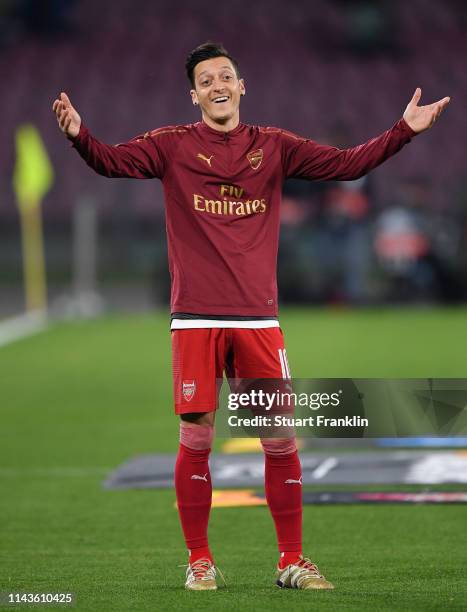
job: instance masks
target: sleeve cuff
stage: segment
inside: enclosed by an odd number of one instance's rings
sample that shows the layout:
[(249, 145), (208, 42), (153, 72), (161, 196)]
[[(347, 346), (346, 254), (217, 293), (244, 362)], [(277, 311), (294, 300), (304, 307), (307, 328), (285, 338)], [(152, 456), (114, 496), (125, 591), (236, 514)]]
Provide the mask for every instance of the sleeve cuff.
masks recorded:
[(88, 130), (84, 124), (85, 123), (81, 122), (80, 129), (78, 135), (74, 137), (67, 137), (70, 143), (70, 147), (75, 147), (82, 143), (83, 139), (84, 139), (88, 132)]
[(402, 128), (407, 134), (411, 139), (419, 134), (413, 130), (408, 124), (403, 117), (400, 120), (400, 124)]

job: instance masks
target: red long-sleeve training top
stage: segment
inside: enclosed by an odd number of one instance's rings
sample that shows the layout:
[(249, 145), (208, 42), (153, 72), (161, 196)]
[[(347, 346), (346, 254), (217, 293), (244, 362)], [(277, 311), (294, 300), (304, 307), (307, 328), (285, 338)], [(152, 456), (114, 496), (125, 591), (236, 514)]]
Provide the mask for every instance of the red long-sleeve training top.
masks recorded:
[(354, 180), (365, 174), (401, 149), (416, 134), (401, 118), (393, 127), (377, 137), (356, 147), (343, 150), (318, 143), (278, 128), (253, 126), (240, 123), (236, 128), (227, 133), (214, 130), (204, 122), (159, 128), (124, 143), (113, 146), (105, 144), (94, 138), (83, 124), (72, 144), (91, 168), (107, 177), (157, 178), (162, 181), (165, 195), (166, 221), (170, 275), (172, 281), (171, 312), (232, 317), (276, 317), (278, 312), (276, 272), (282, 186), (285, 179), (292, 177), (314, 180)]

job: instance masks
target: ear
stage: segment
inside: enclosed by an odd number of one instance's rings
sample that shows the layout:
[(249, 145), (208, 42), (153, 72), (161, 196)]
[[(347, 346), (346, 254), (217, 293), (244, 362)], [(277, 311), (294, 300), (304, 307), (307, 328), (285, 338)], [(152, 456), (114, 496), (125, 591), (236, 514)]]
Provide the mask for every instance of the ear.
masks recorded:
[(239, 80), (239, 86), (240, 92), (242, 96), (246, 94), (246, 90), (244, 80), (245, 79), (241, 78)]
[(199, 103), (196, 91), (193, 89), (191, 89), (190, 92), (191, 97), (193, 105), (197, 106)]

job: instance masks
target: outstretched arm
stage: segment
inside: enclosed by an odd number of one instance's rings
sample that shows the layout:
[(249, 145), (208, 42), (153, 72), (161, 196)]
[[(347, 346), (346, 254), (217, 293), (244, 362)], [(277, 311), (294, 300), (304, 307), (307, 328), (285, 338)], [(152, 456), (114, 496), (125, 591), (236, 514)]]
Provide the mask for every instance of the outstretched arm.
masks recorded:
[(282, 132), (282, 155), (285, 178), (295, 177), (316, 180), (354, 180), (366, 174), (396, 153), (418, 133), (430, 128), (449, 102), (449, 97), (429, 105), (421, 107), (417, 106), (422, 91), (418, 88), (405, 110), (404, 115), (391, 129), (363, 144), (352, 148), (342, 149), (318, 143), (286, 132)]
[(128, 178), (162, 178), (165, 170), (165, 166), (161, 148), (157, 146), (149, 134), (139, 136), (126, 143), (115, 145), (109, 145), (101, 142), (92, 136), (81, 120), (80, 116), (72, 104), (66, 93), (62, 92), (53, 104), (52, 109), (56, 116), (59, 127), (66, 137), (73, 142), (73, 146), (90, 167), (100, 174), (107, 177)]

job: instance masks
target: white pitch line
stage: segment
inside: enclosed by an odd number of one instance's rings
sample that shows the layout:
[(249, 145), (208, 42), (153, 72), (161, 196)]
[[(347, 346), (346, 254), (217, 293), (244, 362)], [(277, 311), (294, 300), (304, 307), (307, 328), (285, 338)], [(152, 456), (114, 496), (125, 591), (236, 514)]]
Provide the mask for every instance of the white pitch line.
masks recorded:
[(20, 339), (34, 334), (44, 330), (47, 326), (47, 317), (45, 311), (38, 311), (21, 315), (1, 321), (0, 322), (0, 347), (1, 347), (14, 342)]
[(316, 479), (321, 479), (338, 464), (338, 459), (334, 457), (329, 457), (322, 462), (312, 473), (312, 477)]

